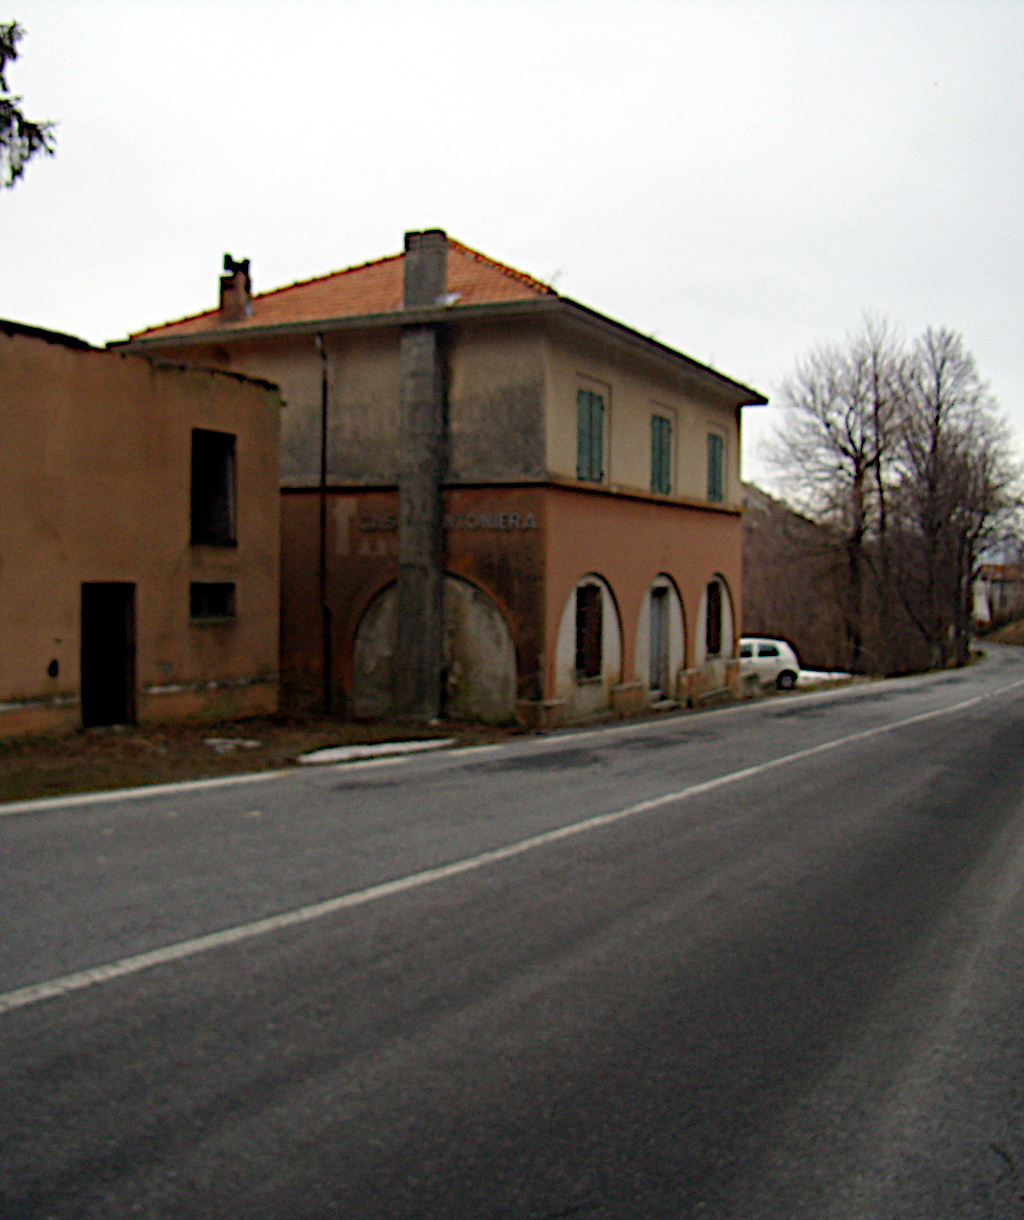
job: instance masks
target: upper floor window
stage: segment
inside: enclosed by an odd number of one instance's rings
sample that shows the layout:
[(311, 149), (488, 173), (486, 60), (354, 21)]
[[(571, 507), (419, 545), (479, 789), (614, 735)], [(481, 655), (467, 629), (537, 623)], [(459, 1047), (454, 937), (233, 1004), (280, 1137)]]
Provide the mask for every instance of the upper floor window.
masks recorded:
[(725, 444), (724, 439), (720, 434), (712, 432), (707, 435), (707, 499), (711, 502), (722, 502), (724, 498), (724, 488), (725, 480), (724, 457)]
[(604, 425), (604, 398), (595, 392), (580, 389), (577, 395), (577, 478), (600, 483), (603, 479)]
[(236, 544), (235, 435), (193, 428), (191, 462), (191, 544), (196, 545), (231, 546)]
[(669, 494), (672, 489), (671, 471), (672, 427), (670, 419), (654, 413), (651, 418), (651, 490), (656, 493)]

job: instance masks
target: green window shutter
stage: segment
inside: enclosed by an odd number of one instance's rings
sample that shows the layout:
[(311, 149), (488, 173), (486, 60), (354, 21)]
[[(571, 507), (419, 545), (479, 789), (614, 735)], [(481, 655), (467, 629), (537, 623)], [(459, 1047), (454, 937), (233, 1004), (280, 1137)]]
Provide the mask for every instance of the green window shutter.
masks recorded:
[(667, 494), (671, 493), (671, 420), (658, 415), (652, 415), (651, 422), (651, 490), (656, 493)]
[(707, 440), (707, 500), (714, 502), (722, 502), (724, 498), (724, 440), (719, 434), (709, 433)]
[(589, 466), (591, 446), (590, 435), (590, 408), (588, 391), (579, 390), (577, 397), (577, 476), (580, 480), (589, 478)]
[(577, 477), (582, 480), (601, 482), (603, 476), (603, 425), (604, 403), (600, 395), (580, 389), (577, 396)]
[(603, 426), (604, 404), (603, 399), (598, 395), (592, 393), (591, 442), (591, 479), (598, 482), (603, 481)]

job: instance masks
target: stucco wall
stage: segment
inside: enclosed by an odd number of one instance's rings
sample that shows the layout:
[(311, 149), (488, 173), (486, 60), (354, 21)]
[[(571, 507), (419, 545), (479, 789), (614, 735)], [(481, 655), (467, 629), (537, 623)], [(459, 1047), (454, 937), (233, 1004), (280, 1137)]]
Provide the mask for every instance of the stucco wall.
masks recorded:
[(703, 503), (707, 496), (707, 436), (710, 430), (719, 433), (725, 442), (724, 504), (737, 507), (741, 501), (738, 431), (735, 408), (687, 386), (652, 361), (643, 363), (608, 344), (600, 344), (553, 329), (548, 347), (547, 465), (551, 474), (564, 478), (577, 478), (577, 393), (581, 388), (601, 394), (605, 402), (604, 486), (644, 492), (651, 491), (651, 416), (658, 413), (672, 421), (672, 496)]
[[(558, 671), (558, 630), (579, 579), (592, 573), (601, 577), (607, 584), (617, 606), (621, 637), (621, 666), (618, 675), (605, 675), (608, 685), (643, 680), (645, 657), (637, 654), (646, 637), (641, 618), (647, 612), (650, 584), (661, 576), (669, 577), (680, 597), (686, 630), (682, 666), (699, 667), (704, 659), (696, 644), (706, 583), (718, 574), (727, 586), (733, 607), (739, 606), (741, 594), (741, 516), (733, 511), (703, 509), (594, 492), (584, 493), (570, 489), (551, 488), (544, 491), (546, 527), (546, 617), (547, 697), (566, 697), (565, 674)], [(722, 658), (735, 656), (740, 627), (735, 614), (723, 637)]]
[[(234, 377), (152, 363), (143, 357), (74, 349), (33, 337), (0, 335), (0, 413), (5, 441), (0, 451), (0, 711), (0, 733), (79, 722), (81, 583), (124, 582), (135, 585), (137, 713), (141, 720), (204, 710), (228, 714), (276, 707), (278, 587), (277, 394)], [(237, 459), (237, 546), (190, 546), (191, 429), (234, 433)], [(193, 581), (235, 583), (236, 616), (231, 622), (191, 624), (189, 590)]]
[(542, 334), (533, 322), (515, 326), (493, 324), (454, 328), (448, 342), (449, 457), (447, 477), (450, 482), (499, 482), (522, 478), (541, 479), (545, 473), (545, 438), (544, 409), (545, 346)]
[[(540, 699), (544, 681), (544, 528), (542, 491), (528, 487), (453, 488), (445, 491), (445, 569), (484, 591), (506, 624), (515, 656), (516, 699)], [(332, 610), (334, 671), (331, 678), (336, 708), (352, 711), (356, 637), (361, 620), (372, 600), (397, 577), (398, 506), (396, 492), (347, 489), (330, 491), (327, 516), (328, 598)], [(321, 629), (317, 590), (318, 498), (315, 492), (287, 491), (282, 498), (282, 651), (283, 697), (290, 708), (316, 707), (323, 692)], [(507, 698), (502, 696), (502, 712), (495, 719), (507, 717)], [(473, 715), (487, 718), (478, 708)]]
[[(450, 482), (480, 483), (543, 477), (545, 466), (544, 392), (545, 356), (542, 334), (535, 323), (513, 326), (484, 321), (450, 326), (444, 340), (447, 385), (449, 442), (447, 476)], [(374, 486), (396, 484), (399, 470), (399, 438), (400, 330), (396, 327), (326, 333), (329, 411), (328, 478), (332, 486)], [(171, 348), (175, 357), (196, 364), (238, 371), (279, 384), (284, 402), (281, 430), (281, 485), (288, 488), (315, 487), (319, 481), (321, 410), (321, 363), (312, 335)]]

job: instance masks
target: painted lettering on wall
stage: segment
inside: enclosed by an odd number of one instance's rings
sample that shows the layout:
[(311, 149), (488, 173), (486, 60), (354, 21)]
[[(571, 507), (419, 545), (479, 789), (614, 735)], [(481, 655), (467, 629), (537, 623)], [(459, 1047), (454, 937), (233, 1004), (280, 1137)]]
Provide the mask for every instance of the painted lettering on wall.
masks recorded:
[(393, 514), (375, 515), (359, 515), (359, 529), (363, 532), (372, 532), (393, 531), (397, 529), (397, 519)]
[[(444, 517), (445, 530), (491, 530), (496, 531), (537, 530), (535, 515), (531, 512), (514, 512), (482, 512), (446, 513)], [(358, 517), (359, 529), (363, 532), (387, 532), (396, 531), (398, 527), (397, 517), (393, 514), (363, 514)]]
[(534, 513), (504, 512), (469, 512), (466, 513), (445, 514), (444, 523), (446, 530), (489, 530), (508, 531), (537, 529)]

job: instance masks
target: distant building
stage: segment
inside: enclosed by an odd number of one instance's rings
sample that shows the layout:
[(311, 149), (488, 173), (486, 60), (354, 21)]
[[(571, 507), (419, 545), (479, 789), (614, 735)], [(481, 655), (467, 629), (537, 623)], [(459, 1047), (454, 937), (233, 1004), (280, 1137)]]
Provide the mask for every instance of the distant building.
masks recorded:
[(279, 511), (277, 489), (279, 397), (275, 387), (248, 379), (93, 349), (82, 340), (10, 322), (0, 322), (0, 564), (0, 734), (79, 724), (98, 725), (201, 714), (214, 716), (273, 710), (277, 707)]
[(324, 699), (354, 715), (440, 716), (550, 723), (610, 709), (625, 713), (664, 699), (691, 698), (738, 682), (736, 657), (741, 570), (740, 409), (764, 396), (660, 343), (556, 293), (546, 285), (433, 231), (407, 233), (404, 253), (254, 296), (247, 264), (226, 258), (219, 309), (133, 335), (128, 349), (271, 379), (282, 387), (282, 678), (292, 703), (311, 706)]
[(987, 630), (1024, 617), (1024, 564), (982, 564), (973, 585), (973, 618), (978, 629)]

